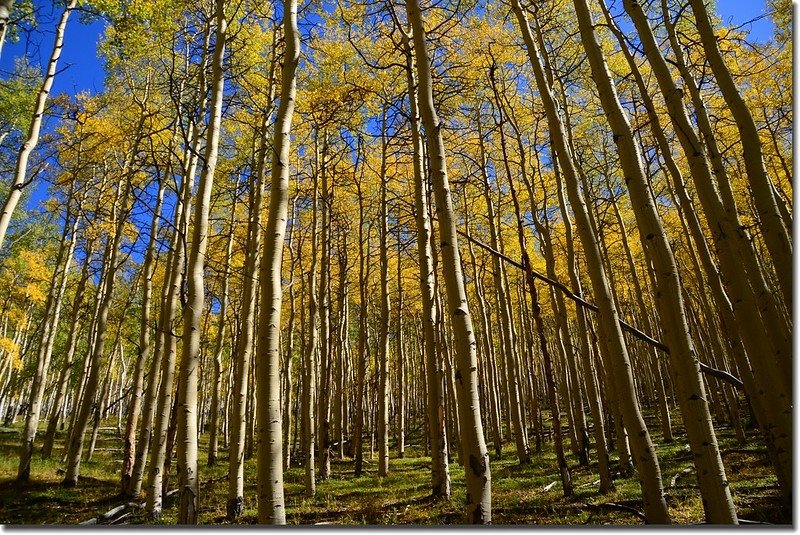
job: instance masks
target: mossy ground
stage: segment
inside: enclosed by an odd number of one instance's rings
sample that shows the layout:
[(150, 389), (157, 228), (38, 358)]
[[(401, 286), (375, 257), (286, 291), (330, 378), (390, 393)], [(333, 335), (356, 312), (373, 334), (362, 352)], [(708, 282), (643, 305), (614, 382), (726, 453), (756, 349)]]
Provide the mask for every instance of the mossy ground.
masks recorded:
[[(455, 524), (463, 522), (465, 495), (463, 468), (456, 462), (451, 463), (452, 497), (450, 501), (432, 501), (429, 496), (429, 458), (423, 456), (419, 437), (410, 436), (404, 459), (391, 458), (389, 477), (377, 478), (375, 463), (367, 450), (364, 476), (353, 478), (353, 460), (334, 459), (331, 478), (317, 483), (316, 498), (303, 497), (303, 467), (294, 464), (284, 477), (288, 524)], [(608, 508), (602, 504), (615, 503), (641, 510), (641, 494), (636, 478), (616, 479), (613, 493), (598, 495), (596, 464), (580, 468), (575, 458), (569, 458), (576, 496), (563, 499), (552, 443), (545, 441), (541, 453), (531, 452), (532, 464), (519, 467), (511, 444), (500, 459), (492, 458), (493, 524), (641, 524), (640, 518), (629, 512)], [(30, 484), (15, 484), (18, 457), (19, 427), (0, 428), (0, 522), (7, 524), (76, 524), (99, 515), (127, 501), (119, 495), (121, 440), (114, 427), (102, 429), (93, 461), (83, 461), (79, 486), (71, 489), (61, 488), (60, 459), (42, 460), (35, 457)], [(750, 521), (789, 524), (792, 520), (790, 509), (783, 505), (761, 441), (752, 435), (744, 446), (737, 444), (730, 430), (722, 428), (718, 435), (727, 473), (739, 516)], [(225, 514), (227, 466), (224, 449), (216, 466), (205, 466), (205, 434), (201, 446), (201, 524), (226, 524)], [(704, 514), (693, 474), (683, 475), (673, 488), (667, 488), (667, 499), (674, 522), (682, 524), (702, 523)], [(653, 427), (666, 488), (675, 474), (691, 466), (685, 436), (677, 428), (674, 443), (664, 444)], [(257, 518), (255, 498), (256, 460), (249, 459), (246, 471), (246, 509), (240, 523), (255, 523)], [(176, 523), (176, 501), (167, 501), (161, 518), (154, 522), (141, 511), (126, 517), (125, 523)], [(64, 436), (59, 434), (55, 452), (60, 455)], [(612, 452), (612, 469), (617, 468), (616, 454)], [(177, 483), (173, 474), (171, 489)]]

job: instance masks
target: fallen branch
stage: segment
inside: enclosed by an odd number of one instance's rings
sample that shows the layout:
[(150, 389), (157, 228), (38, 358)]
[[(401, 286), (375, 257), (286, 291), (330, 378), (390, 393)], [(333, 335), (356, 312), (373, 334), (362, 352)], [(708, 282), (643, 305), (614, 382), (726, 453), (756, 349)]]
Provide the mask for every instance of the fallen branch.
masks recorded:
[(633, 514), (639, 518), (646, 523), (647, 522), (644, 513), (632, 507), (625, 505), (617, 503), (611, 502), (605, 502), (607, 503), (593, 504), (589, 503), (585, 504), (586, 506), (601, 509), (609, 509), (621, 511), (626, 512)]
[(111, 521), (110, 524), (115, 525), (113, 524), (118, 524), (122, 523), (122, 521), (131, 516), (132, 512), (128, 512), (124, 514), (123, 514), (116, 518)]
[(113, 508), (100, 516), (98, 520), (109, 520), (113, 518), (118, 514), (122, 512), (129, 507), (127, 503), (114, 508)]
[(671, 478), (670, 483), (670, 488), (675, 488), (676, 485), (679, 478), (685, 475), (687, 475), (693, 471), (693, 467), (687, 467), (687, 468), (677, 473)]
[[(599, 312), (599, 307), (587, 301), (560, 282), (549, 278), (531, 269), (530, 270), (534, 277), (558, 289), (567, 297), (583, 307), (594, 312)], [(656, 339), (631, 325), (623, 320), (618, 319), (621, 328), (640, 340), (645, 342), (665, 353), (670, 354), (669, 347)], [(702, 372), (715, 377), (732, 385), (739, 389), (744, 389), (742, 381), (728, 372), (713, 368), (701, 362), (699, 364)], [(460, 230), (457, 230), (458, 234), (495, 256), (507, 262), (516, 268), (524, 270), (524, 266), (506, 255), (483, 243)]]

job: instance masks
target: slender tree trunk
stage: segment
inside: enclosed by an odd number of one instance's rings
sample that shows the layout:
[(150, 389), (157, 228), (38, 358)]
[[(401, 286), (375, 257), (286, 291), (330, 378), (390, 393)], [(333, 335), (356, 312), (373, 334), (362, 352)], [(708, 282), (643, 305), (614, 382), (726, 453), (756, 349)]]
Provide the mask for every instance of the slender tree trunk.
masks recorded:
[(403, 329), (403, 302), (401, 248), (401, 240), (400, 229), (398, 224), (397, 237), (397, 316), (395, 330), (397, 389), (396, 419), (397, 429), (397, 439), (396, 439), (398, 458), (404, 458), (405, 452), (406, 417), (407, 386), (406, 377)]
[[(196, 172), (197, 152), (199, 142), (198, 127), (194, 124), (193, 129), (192, 150), (186, 152), (182, 172), (184, 177), (181, 190), (180, 219), (174, 230), (172, 263), (169, 267), (168, 287), (161, 311), (160, 328), (164, 340), (160, 350), (157, 340), (154, 361), (161, 360), (161, 377), (157, 396), (154, 400), (155, 419), (152, 426), (151, 437), (155, 437), (154, 447), (150, 452), (150, 461), (148, 471), (146, 509), (150, 515), (157, 518), (161, 515), (163, 479), (165, 475), (163, 469), (167, 453), (167, 441), (172, 405), (177, 346), (176, 321), (178, 299), (185, 277), (184, 271), (185, 248), (183, 244), (188, 233), (189, 215), (189, 206)], [(208, 43), (208, 32), (206, 32), (206, 50)]]
[(332, 366), (331, 359), (332, 355), (330, 333), (330, 204), (332, 197), (330, 193), (328, 161), (329, 145), (327, 133), (323, 127), (322, 132), (317, 131), (317, 137), (322, 136), (322, 153), (318, 168), (318, 173), (320, 180), (320, 246), (321, 250), (320, 261), (320, 282), (318, 303), (319, 323), (319, 363), (317, 413), (318, 473), (320, 480), (329, 479), (331, 470), (331, 431), (330, 424), (331, 402), (330, 374)]
[(457, 391), (460, 408), (461, 447), (465, 464), (467, 495), (466, 515), (469, 522), (475, 524), (491, 523), (491, 478), (488, 453), (484, 439), (477, 385), (477, 366), (474, 331), (467, 301), (456, 231), (456, 225), (447, 172), (446, 157), (439, 122), (433, 100), (433, 89), (430, 60), (427, 49), (425, 32), (418, 0), (409, 0), (406, 5), (407, 16), (412, 27), (417, 74), (419, 82), (419, 98), (420, 112), (427, 136), (431, 174), (437, 209), (443, 273), (447, 297), (447, 310), (451, 317), (458, 371)]
[[(355, 462), (354, 471), (355, 477), (360, 477), (363, 472), (363, 437), (365, 421), (364, 399), (365, 395), (366, 370), (369, 353), (367, 343), (367, 280), (369, 276), (369, 230), (365, 233), (365, 214), (364, 199), (361, 188), (361, 182), (357, 180), (356, 184), (359, 209), (359, 228), (358, 232), (359, 244), (359, 324), (358, 351), (356, 367), (355, 415), (353, 429), (353, 443)], [(359, 152), (362, 147), (359, 142)]]
[(138, 353), (133, 376), (131, 399), (129, 406), (124, 438), (123, 463), (121, 478), (121, 490), (124, 495), (134, 497), (131, 491), (131, 477), (135, 461), (136, 452), (135, 447), (136, 432), (141, 414), (144, 383), (144, 370), (150, 358), (151, 312), (151, 304), (153, 285), (153, 278), (155, 271), (155, 247), (162, 207), (166, 181), (159, 179), (159, 185), (150, 228), (150, 235), (147, 249), (142, 269), (143, 291), (142, 295), (140, 329)]
[(430, 444), (432, 497), (446, 499), (450, 497), (450, 480), (444, 417), (444, 401), (442, 389), (441, 365), (436, 348), (436, 337), (435, 328), (437, 321), (434, 298), (435, 292), (435, 276), (431, 244), (433, 232), (428, 214), (427, 182), (424, 177), (423, 143), (420, 129), (419, 106), (415, 65), (416, 57), (409, 32), (402, 32), (406, 59), (406, 73), (411, 115), (411, 128), (413, 151), (414, 201), (414, 211), (417, 234), (417, 251), (420, 273), (420, 290), (422, 306), (422, 332), (426, 388), (427, 434)]
[(227, 28), (224, 0), (217, 0), (215, 13), (216, 27), (212, 69), (210, 116), (203, 164), (195, 200), (193, 230), (189, 255), (187, 261), (187, 299), (183, 312), (182, 355), (178, 383), (177, 451), (180, 495), (178, 523), (183, 524), (196, 524), (199, 506), (198, 451), (198, 366), (200, 358), (201, 318), (205, 306), (204, 279), (205, 258), (208, 240), (208, 222), (211, 205), (211, 195), (216, 171), (224, 88), (223, 60), (225, 51)]
[[(122, 184), (118, 185), (114, 208), (113, 232), (108, 234), (101, 276), (101, 290), (96, 322), (96, 332), (89, 360), (89, 371), (83, 397), (70, 438), (67, 456), (67, 467), (63, 483), (64, 487), (73, 487), (77, 485), (80, 468), (84, 436), (92, 410), (94, 394), (97, 390), (100, 369), (107, 334), (108, 316), (114, 289), (114, 279), (119, 266), (118, 260), (120, 245), (123, 235), (123, 231), (129, 210), (128, 203), (132, 186), (130, 176), (125, 176)], [(129, 156), (132, 157), (136, 150), (135, 146)], [(126, 166), (130, 165), (130, 158)]]
[(222, 276), (222, 288), (220, 294), (220, 311), (213, 360), (212, 398), (210, 412), (210, 429), (208, 459), (208, 466), (216, 464), (219, 445), (219, 432), (220, 400), (222, 383), (222, 356), (224, 349), (224, 338), (227, 316), (230, 272), (229, 268), (233, 251), (233, 243), (235, 220), (236, 201), (235, 196), (230, 210), (231, 212), (225, 257)]
[(74, 183), (67, 199), (67, 209), (65, 223), (56, 260), (56, 267), (50, 280), (50, 290), (46, 303), (40, 344), (36, 359), (37, 367), (33, 381), (26, 413), (25, 427), (23, 432), (17, 478), (17, 482), (26, 482), (30, 479), (31, 460), (42, 407), (42, 401), (60, 317), (61, 308), (77, 240), (76, 230), (81, 218), (77, 213), (71, 225), (71, 205), (74, 193)]
[(259, 524), (285, 524), (282, 448), (282, 421), (280, 399), (280, 351), (279, 340), (282, 296), (281, 275), (285, 233), (287, 224), (290, 138), (296, 91), (296, 70), (299, 59), (299, 33), (297, 27), (297, 0), (287, 0), (283, 6), (283, 25), (285, 44), (284, 58), (281, 73), (280, 103), (274, 129), (270, 195), (270, 200), (264, 239), (264, 254), (260, 270), (261, 300), (258, 334), (259, 365), (257, 369), (258, 421), (258, 506)]
[(763, 237), (772, 260), (787, 309), (792, 311), (792, 243), (777, 206), (772, 183), (769, 178), (764, 163), (763, 149), (756, 124), (750, 111), (740, 93), (733, 77), (722, 57), (716, 35), (706, 8), (705, 0), (689, 0), (705, 55), (720, 89), (723, 97), (734, 118), (742, 143), (743, 157), (748, 180), (751, 187), (752, 198), (756, 207)]
[(0, 56), (1, 58), (3, 46), (6, 40), (8, 32), (8, 25), (11, 13), (13, 9), (14, 1), (12, 0), (0, 0)]
[(386, 107), (382, 109), (381, 138), (382, 146), (380, 176), (380, 202), (379, 235), (381, 304), (379, 322), (378, 359), (379, 363), (378, 374), (378, 465), (377, 469), (378, 477), (384, 477), (388, 475), (389, 463), (389, 369), (389, 333), (390, 311), (389, 285), (388, 244), (388, 206), (387, 195), (388, 183), (387, 170)]
[[(583, 45), (589, 61), (602, 105), (614, 135), (614, 140), (619, 152), (620, 164), (624, 172), (645, 253), (652, 265), (656, 287), (656, 300), (662, 321), (663, 330), (669, 347), (673, 373), (679, 392), (679, 400), (698, 476), (703, 504), (708, 520), (713, 523), (738, 523), (707, 403), (702, 375), (690, 335), (674, 256), (648, 188), (642, 165), (641, 155), (633, 137), (633, 133), (620, 103), (599, 44), (593, 30), (593, 22), (586, 0), (574, 0)], [(638, 5), (632, 6), (629, 1), (626, 6), (640, 35), (646, 40), (652, 37), (644, 14)]]
[[(47, 100), (56, 76), (58, 64), (62, 51), (66, 26), (69, 16), (77, 4), (77, 0), (70, 0), (63, 11), (55, 31), (55, 38), (46, 73), (38, 93), (26, 139), (20, 148), (9, 193), (0, 212), (0, 249), (2, 249), (3, 243), (15, 209), (22, 195), (22, 191), (28, 182), (27, 171), (29, 158), (39, 141)], [(0, 23), (0, 50), (5, 39), (7, 23)]]
[(89, 276), (89, 271), (93, 250), (93, 241), (86, 246), (84, 263), (75, 293), (69, 320), (70, 329), (67, 339), (67, 349), (57, 383), (58, 389), (49, 418), (47, 429), (42, 450), (42, 458), (48, 459), (52, 454), (58, 423), (61, 419), (63, 428), (63, 418), (66, 413), (67, 391), (70, 381), (70, 372), (72, 368), (73, 360), (82, 328), (85, 322), (81, 320), (81, 311), (84, 301), (84, 294)]
[(645, 514), (648, 522), (661, 524), (671, 522), (664, 495), (660, 469), (653, 444), (644, 422), (635, 392), (629, 359), (608, 280), (602, 265), (601, 256), (583, 196), (578, 187), (577, 171), (568, 146), (565, 131), (552, 90), (552, 86), (545, 78), (538, 48), (533, 38), (527, 17), (518, 0), (512, 0), (512, 7), (520, 27), (550, 128), (556, 154), (566, 183), (568, 195), (575, 217), (579, 235), (587, 258), (587, 265), (599, 310), (598, 320), (604, 340), (601, 344), (605, 362), (609, 365), (622, 411), (625, 415), (626, 424), (631, 429), (632, 445), (641, 482)]

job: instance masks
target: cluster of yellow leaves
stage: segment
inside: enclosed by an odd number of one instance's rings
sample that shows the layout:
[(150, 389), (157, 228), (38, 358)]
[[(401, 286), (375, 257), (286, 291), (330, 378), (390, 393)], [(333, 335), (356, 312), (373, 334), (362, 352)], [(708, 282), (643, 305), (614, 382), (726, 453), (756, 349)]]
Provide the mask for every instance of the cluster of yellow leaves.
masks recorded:
[(14, 369), (19, 371), (22, 367), (22, 363), (19, 345), (9, 338), (5, 337), (0, 337), (0, 353), (5, 354), (10, 360)]

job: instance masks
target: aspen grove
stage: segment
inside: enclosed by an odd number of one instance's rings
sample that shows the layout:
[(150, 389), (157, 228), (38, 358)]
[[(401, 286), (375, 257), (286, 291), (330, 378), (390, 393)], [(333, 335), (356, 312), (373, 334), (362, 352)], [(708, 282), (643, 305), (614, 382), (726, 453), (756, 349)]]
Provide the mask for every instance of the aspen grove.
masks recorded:
[[(763, 0), (772, 35), (758, 39), (723, 15), (713, 0), (321, 0), (153, 0), (0, 0), (0, 420), (0, 523), (358, 524), (684, 524), (793, 523), (792, 1)], [(100, 60), (102, 85), (90, 91), (53, 90), (76, 69), (61, 57), (88, 27), (101, 28), (91, 50)], [(37, 55), (20, 45), (25, 39), (42, 42)]]

